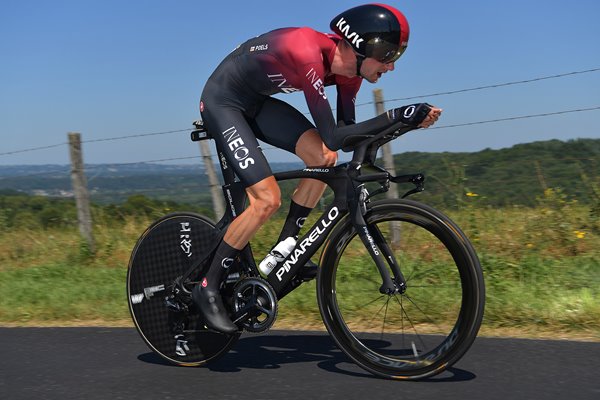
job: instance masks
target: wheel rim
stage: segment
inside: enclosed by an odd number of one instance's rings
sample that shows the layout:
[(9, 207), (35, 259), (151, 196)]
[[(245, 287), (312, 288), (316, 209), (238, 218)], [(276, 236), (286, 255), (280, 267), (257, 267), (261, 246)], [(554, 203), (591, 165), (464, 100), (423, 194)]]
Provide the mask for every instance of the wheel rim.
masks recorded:
[[(466, 333), (473, 330), (468, 321), (476, 320), (477, 300), (466, 287), (472, 285), (473, 278), (467, 268), (459, 268), (456, 264), (465, 263), (470, 259), (468, 250), (452, 241), (452, 229), (445, 229), (432, 221), (431, 216), (420, 216), (413, 213), (389, 212), (370, 219), (369, 223), (376, 224), (387, 238), (390, 231), (388, 220), (401, 219), (401, 239), (393, 251), (407, 281), (407, 290), (404, 294), (384, 295), (379, 293), (381, 279), (375, 266), (354, 231), (341, 240), (345, 244), (337, 250), (337, 258), (327, 267), (335, 269), (328, 274), (324, 270), (322, 275), (331, 277), (322, 281), (320, 294), (324, 301), (324, 318), (328, 328), (340, 346), (360, 365), (374, 373), (391, 377), (418, 377), (432, 375), (442, 370), (462, 355)], [(465, 288), (461, 284), (461, 280), (466, 283)]]

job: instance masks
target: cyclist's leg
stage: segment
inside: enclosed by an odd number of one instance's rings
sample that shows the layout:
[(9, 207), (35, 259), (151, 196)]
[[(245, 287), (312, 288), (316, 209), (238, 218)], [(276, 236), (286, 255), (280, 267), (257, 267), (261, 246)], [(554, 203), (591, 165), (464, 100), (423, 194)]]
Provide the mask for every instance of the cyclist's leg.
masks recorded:
[(281, 203), (281, 196), (279, 187), (274, 177), (272, 175), (245, 189), (249, 198), (249, 205), (229, 226), (225, 235), (224, 240), (239, 249), (243, 249), (256, 233), (261, 226), (276, 212)]
[(228, 268), (239, 251), (244, 247), (257, 231), (278, 208), (280, 204), (280, 191), (268, 164), (250, 127), (241, 111), (232, 107), (227, 107), (204, 100), (206, 104), (202, 113), (204, 121), (227, 158), (228, 165), (234, 169), (237, 176), (248, 185), (247, 190), (251, 199), (249, 207), (230, 224), (222, 242), (218, 246), (208, 271), (201, 284), (193, 289), (193, 297), (204, 315), (206, 325), (221, 332), (232, 333), (238, 330), (228, 316), (219, 292), (220, 286)]
[[(308, 167), (329, 167), (335, 165), (337, 158), (337, 153), (330, 150), (324, 145), (317, 131), (307, 118), (297, 110), (288, 104), (278, 99), (269, 98), (265, 101), (256, 117), (250, 122), (258, 137), (268, 143), (298, 155)], [(289, 212), (278, 240), (283, 240), (290, 236), (297, 236), (304, 220), (320, 199), (326, 186), (322, 181), (302, 178), (293, 194)]]

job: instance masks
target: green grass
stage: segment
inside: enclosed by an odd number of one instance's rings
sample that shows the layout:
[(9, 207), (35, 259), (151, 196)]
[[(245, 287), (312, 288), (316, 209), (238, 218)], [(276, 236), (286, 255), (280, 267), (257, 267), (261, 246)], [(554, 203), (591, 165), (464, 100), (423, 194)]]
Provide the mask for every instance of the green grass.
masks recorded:
[[(483, 333), (554, 337), (575, 336), (600, 340), (600, 227), (597, 219), (584, 207), (555, 198), (550, 194), (538, 208), (489, 209), (472, 205), (448, 214), (465, 230), (475, 246), (483, 265), (487, 294)], [(83, 245), (75, 228), (36, 229), (18, 228), (0, 231), (0, 325), (131, 325), (125, 290), (126, 270), (130, 252), (139, 236), (151, 221), (132, 217), (118, 223), (101, 223), (94, 227), (98, 251), (91, 256)], [(279, 317), (276, 327), (322, 328), (313, 281), (305, 284), (280, 302)], [(359, 291), (370, 287), (356, 278), (363, 273), (365, 264), (364, 249), (351, 246), (343, 259), (344, 271), (339, 273), (348, 279), (340, 292), (349, 310), (358, 309)], [(282, 221), (278, 218), (262, 228), (252, 244), (257, 259), (268, 251)], [(440, 299), (450, 299), (441, 290), (431, 295), (431, 307), (452, 308)], [(416, 260), (422, 260), (432, 253), (430, 248), (411, 251)], [(451, 281), (451, 276), (441, 270), (433, 279)], [(404, 260), (406, 266), (410, 269), (410, 260)]]
[(532, 258), (523, 261), (517, 265), (506, 264), (503, 260), (495, 260), (483, 256), (483, 263), (487, 288), (487, 296), (485, 324), (495, 327), (524, 327), (563, 331), (587, 331), (600, 335), (600, 263), (597, 257), (580, 257), (564, 258), (555, 260)]
[(0, 321), (26, 323), (33, 321), (43, 323), (54, 321), (75, 321), (100, 320), (108, 322), (122, 320), (128, 316), (125, 286), (126, 272), (125, 268), (103, 268), (57, 264), (27, 268), (11, 269), (0, 271)]

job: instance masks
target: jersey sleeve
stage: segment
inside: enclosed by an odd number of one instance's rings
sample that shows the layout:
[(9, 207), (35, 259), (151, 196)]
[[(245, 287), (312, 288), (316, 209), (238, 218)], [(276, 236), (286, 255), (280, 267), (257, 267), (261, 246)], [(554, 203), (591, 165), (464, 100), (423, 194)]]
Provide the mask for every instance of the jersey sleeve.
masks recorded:
[[(324, 68), (322, 62), (306, 64), (303, 68), (304, 78), (303, 89), (309, 110), (318, 131), (323, 141), (329, 149), (336, 151), (342, 148), (345, 136), (354, 135), (368, 135), (374, 133), (391, 126), (393, 122), (386, 113), (366, 121), (359, 123), (354, 123), (344, 126), (337, 126), (333, 117), (333, 113), (326, 95), (325, 91), (323, 75), (324, 75)], [(344, 108), (342, 112), (344, 121), (347, 118), (354, 119), (354, 103), (353, 99), (356, 93), (350, 96), (357, 88), (341, 95)]]
[(328, 140), (335, 135), (336, 125), (328, 98), (325, 90), (324, 69), (322, 62), (303, 64), (301, 69), (303, 76), (302, 89), (304, 93), (308, 108), (319, 133), (329, 148)]
[[(344, 137), (352, 135), (369, 135), (384, 129), (390, 126), (395, 122), (390, 118), (388, 113), (384, 113), (379, 116), (360, 123), (352, 124), (344, 126), (337, 126), (334, 120), (332, 111), (325, 91), (324, 82), (324, 67), (320, 61), (319, 63), (315, 63), (305, 64), (302, 69), (304, 76), (302, 88), (304, 92), (308, 107), (317, 129), (323, 141), (330, 150), (337, 151), (343, 147)], [(343, 113), (345, 117), (354, 117), (354, 111), (353, 96), (342, 97), (346, 103)]]
[(342, 122), (346, 125), (354, 124), (356, 122), (355, 117), (355, 103), (356, 97), (362, 83), (362, 79), (357, 77), (351, 79), (339, 76), (336, 77), (337, 99), (337, 120), (338, 124)]

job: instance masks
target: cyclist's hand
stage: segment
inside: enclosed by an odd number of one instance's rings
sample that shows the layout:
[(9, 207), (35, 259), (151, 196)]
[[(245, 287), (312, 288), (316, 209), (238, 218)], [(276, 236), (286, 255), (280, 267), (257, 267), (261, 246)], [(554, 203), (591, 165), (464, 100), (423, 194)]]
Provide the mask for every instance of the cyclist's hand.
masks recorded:
[(441, 114), (443, 110), (442, 109), (431, 106), (431, 108), (429, 112), (425, 118), (419, 125), (419, 127), (423, 128), (427, 128), (433, 125), (437, 121)]
[(435, 123), (439, 117), (442, 111), (442, 109), (433, 106), (427, 103), (419, 103), (405, 106), (388, 111), (389, 118), (393, 121), (400, 121), (410, 126), (417, 128), (425, 128), (429, 127)]

